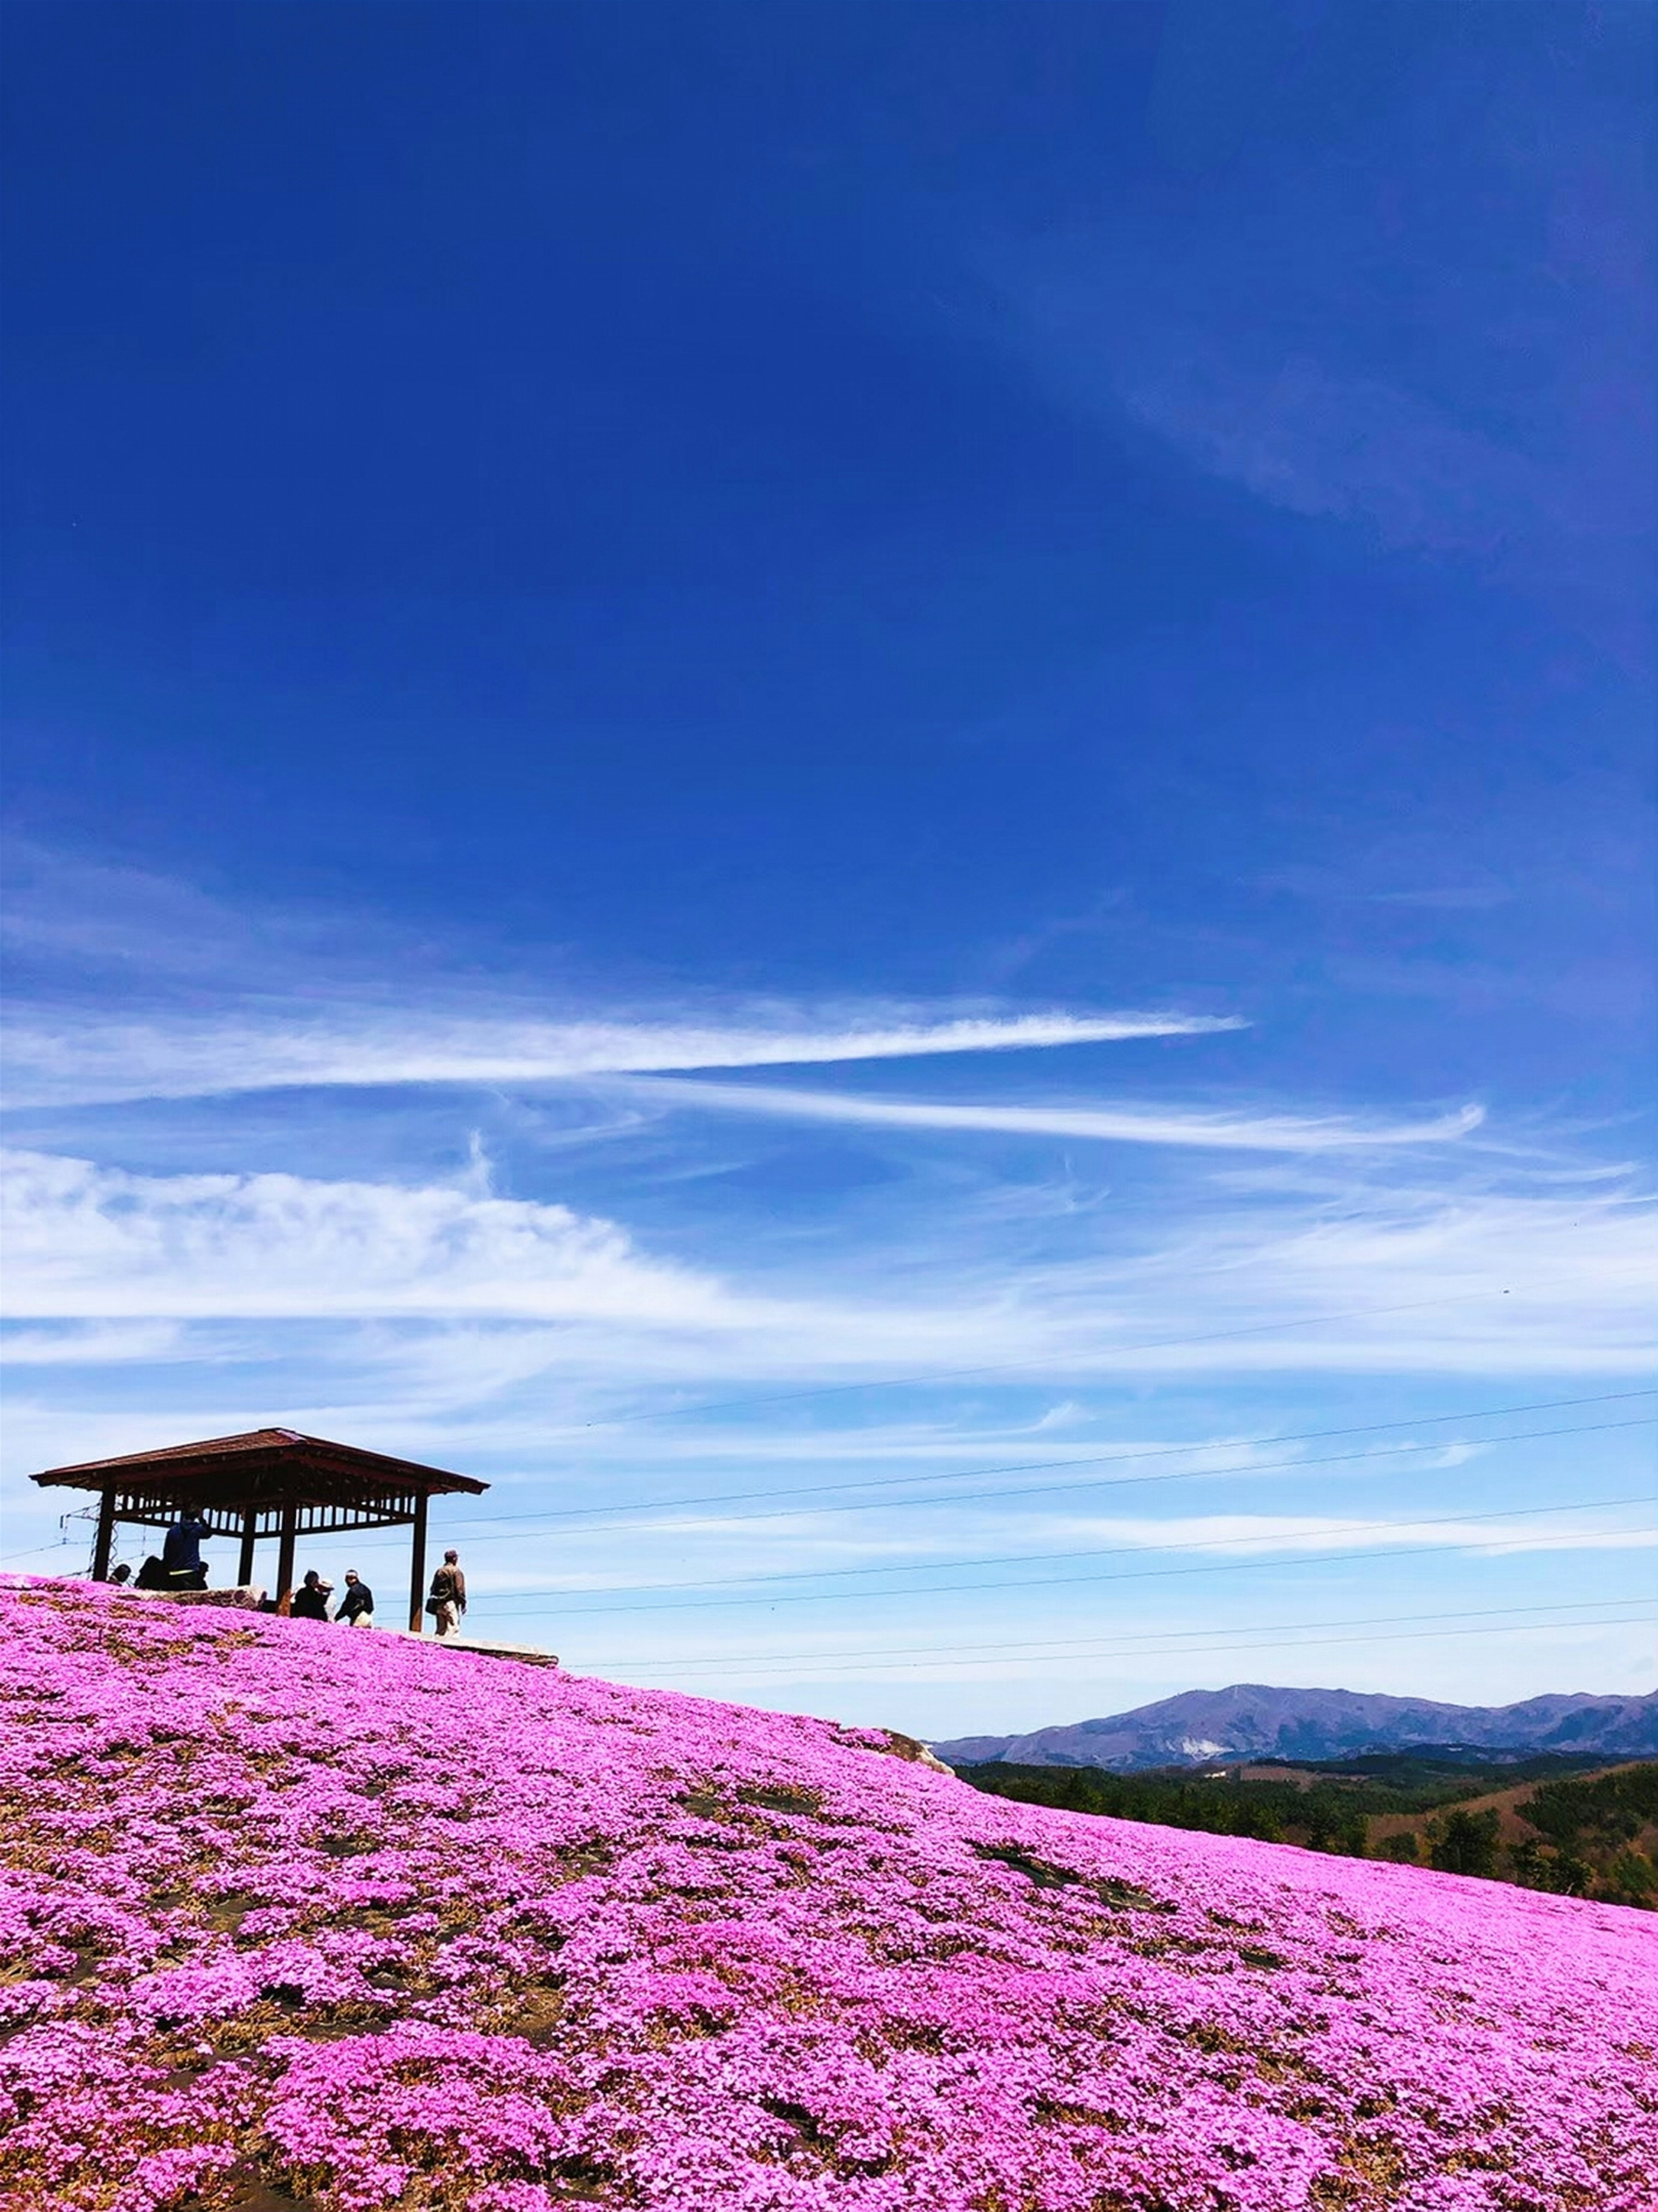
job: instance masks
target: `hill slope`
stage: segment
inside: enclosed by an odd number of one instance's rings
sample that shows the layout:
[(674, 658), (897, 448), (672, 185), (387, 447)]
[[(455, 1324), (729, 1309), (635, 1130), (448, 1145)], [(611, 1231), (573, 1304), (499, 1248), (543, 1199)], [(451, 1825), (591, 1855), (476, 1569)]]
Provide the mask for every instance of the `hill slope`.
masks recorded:
[(1128, 1770), (1242, 1756), (1324, 1759), (1363, 1751), (1432, 1743), (1512, 1752), (1571, 1751), (1628, 1757), (1658, 1756), (1658, 1692), (1644, 1696), (1549, 1695), (1498, 1708), (1466, 1707), (1429, 1700), (1341, 1691), (1236, 1685), (1219, 1691), (1185, 1692), (1124, 1713), (1011, 1736), (974, 1736), (934, 1746), (940, 1757), (958, 1766), (1000, 1759), (1024, 1765), (1084, 1765)]
[(1648, 2212), (1658, 2194), (1658, 1943), (1649, 1916), (1430, 1874), (1001, 1802), (897, 1758), (872, 1733), (607, 1685), (383, 1634), (197, 1611), (65, 1583), (0, 1590), (0, 1674), (10, 1885), (0, 1992), (0, 2202), (11, 2212), (391, 2211), (546, 2212), (573, 2201), (695, 2212)]

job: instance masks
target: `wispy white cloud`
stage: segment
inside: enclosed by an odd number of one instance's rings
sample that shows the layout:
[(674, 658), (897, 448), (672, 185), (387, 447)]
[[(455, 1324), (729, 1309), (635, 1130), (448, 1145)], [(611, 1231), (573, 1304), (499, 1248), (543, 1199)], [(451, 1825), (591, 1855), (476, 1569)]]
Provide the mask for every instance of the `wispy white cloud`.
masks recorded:
[(1380, 378), (1339, 373), (1308, 356), (1290, 358), (1260, 373), (1175, 343), (1158, 362), (1155, 374), (1126, 374), (1120, 391), (1130, 410), (1218, 474), (1235, 479), (1260, 497), (1303, 515), (1368, 520), (1384, 545), (1497, 558), (1515, 523), (1564, 535), (1570, 480), (1455, 419), (1448, 411)]
[[(1650, 319), (1652, 238), (1648, 149), (1625, 118), (1563, 76), (1551, 82), (1544, 106), (1537, 84), (1482, 52), (1479, 95), (1461, 104), (1467, 128), (1445, 131), (1448, 77), (1440, 73), (1380, 102), (1363, 126), (1316, 150), (1291, 137), (1258, 136), (1229, 194), (1206, 199), (1201, 221), (1172, 223), (1160, 195), (1042, 237), (1019, 232), (987, 258), (1007, 307), (994, 327), (1050, 391), (1121, 432), (1127, 417), (1196, 466), (1291, 514), (1321, 519), (1399, 554), (1444, 561), (1524, 592), (1640, 666), (1649, 655), (1647, 574), (1653, 528)], [(1409, 287), (1414, 329), (1436, 332), (1430, 365), (1395, 316), (1331, 318), (1330, 301), (1351, 290), (1355, 269), (1400, 252), (1399, 211), (1415, 198)], [(1480, 226), (1424, 216), (1465, 203), (1469, 175), (1483, 173), (1515, 222), (1511, 250), (1494, 254)], [(1416, 149), (1405, 198), (1381, 203), (1363, 184), (1370, 169), (1397, 178), (1401, 128)], [(1530, 227), (1547, 207), (1549, 236)]]
[[(911, 1577), (932, 1569), (958, 1573), (970, 1567), (1036, 1567), (1169, 1552), (1248, 1559), (1380, 1548), (1465, 1549), (1482, 1553), (1658, 1547), (1658, 1528), (1637, 1520), (1645, 1501), (1629, 1506), (1495, 1521), (1488, 1516), (1348, 1516), (1253, 1513), (1057, 1518), (1025, 1516), (1000, 1531), (1005, 1548), (985, 1553), (987, 1529), (929, 1530), (879, 1542), (833, 1538), (813, 1541), (811, 1568), (799, 1568), (801, 1530), (761, 1544), (748, 1539), (739, 1563), (727, 1549), (720, 1557), (721, 1569), (738, 1565), (733, 1584), (845, 1579), (849, 1595), (859, 1580), (878, 1591), (885, 1573)], [(636, 1564), (612, 1547), (608, 1563), (528, 1572), (507, 1560), (487, 1569), (480, 1586), (517, 1593), (719, 1589), (725, 1577), (704, 1583), (682, 1575), (641, 1582)]]
[(610, 1073), (823, 1063), (1046, 1048), (1223, 1031), (1246, 1026), (1241, 1017), (1182, 1009), (1030, 1008), (981, 1001), (918, 1004), (865, 994), (804, 1002), (708, 991), (681, 994), (671, 1006), (623, 1000), (587, 979), (573, 980), (568, 955), (556, 949), (508, 967), (459, 936), (436, 948), (379, 916), (319, 907), (242, 907), (166, 875), (66, 853), (14, 836), (6, 838), (5, 898), (0, 925), (15, 964), (6, 1057), (7, 1103), (28, 1107), (220, 1097), (276, 1088), (529, 1085)]
[(145, 1176), (46, 1154), (14, 1152), (5, 1156), (4, 1212), (9, 1306), (15, 1316), (222, 1317), (480, 1312), (701, 1324), (730, 1318), (724, 1293), (707, 1275), (641, 1257), (615, 1224), (554, 1205), (483, 1197), (463, 1187), (315, 1181), (286, 1174)]
[(160, 1321), (140, 1321), (107, 1325), (73, 1325), (48, 1328), (10, 1328), (0, 1334), (0, 1364), (24, 1367), (75, 1366), (89, 1368), (138, 1362), (153, 1363), (175, 1356), (202, 1357), (202, 1347), (186, 1345), (185, 1332), (173, 1322)]
[(1368, 903), (1418, 908), (1425, 911), (1461, 912), (1485, 911), (1509, 902), (1514, 893), (1499, 885), (1465, 884), (1363, 894)]
[(653, 1078), (640, 1087), (652, 1096), (709, 1110), (762, 1116), (883, 1127), (970, 1131), (1137, 1144), (1297, 1152), (1449, 1141), (1467, 1133), (1483, 1122), (1484, 1109), (1475, 1105), (1419, 1121), (1186, 1111), (1129, 1105), (1103, 1107), (963, 1103), (891, 1099), (851, 1093)]
[[(1124, 1222), (1108, 1244), (1087, 1232), (1077, 1250), (1049, 1258), (1011, 1254), (998, 1223), (980, 1240), (967, 1213), (921, 1236), (896, 1224), (897, 1242), (786, 1267), (774, 1258), (695, 1268), (653, 1255), (615, 1222), (540, 1200), (485, 1196), (463, 1185), (328, 1181), (279, 1174), (147, 1176), (40, 1153), (14, 1154), (6, 1174), (8, 1297), (18, 1318), (373, 1324), (375, 1393), (396, 1395), (436, 1360), (446, 1403), (470, 1403), (536, 1372), (579, 1382), (595, 1411), (615, 1389), (705, 1389), (713, 1376), (829, 1378), (1023, 1370), (1028, 1378), (1210, 1371), (1626, 1372), (1650, 1354), (1649, 1210), (1618, 1187), (1535, 1194), (1432, 1180), (1413, 1190), (1389, 1179), (1302, 1186), (1286, 1165), (1276, 1188), (1192, 1194), (1170, 1214)], [(455, 1355), (450, 1328), (389, 1339), (385, 1326), (421, 1319), (519, 1331), (499, 1362)]]
[(8, 1036), (8, 1097), (15, 1107), (228, 1095), (281, 1087), (525, 1084), (618, 1073), (851, 1061), (1038, 1048), (1208, 1033), (1242, 1027), (1239, 1019), (1175, 1012), (972, 1013), (873, 1007), (806, 1011), (772, 1006), (731, 1010), (704, 1023), (651, 1018), (545, 1020), (512, 1012), (470, 1018), (430, 1009), (336, 1008), (276, 1019), (113, 1023), (69, 1014), (19, 1017)]
[(1622, 1508), (1618, 1521), (1608, 1510), (1498, 1522), (1477, 1515), (1455, 1519), (1429, 1516), (1391, 1518), (1259, 1513), (1075, 1517), (1031, 1534), (1030, 1550), (1037, 1550), (1036, 1537), (1064, 1534), (1080, 1557), (1091, 1547), (1211, 1551), (1246, 1557), (1260, 1553), (1286, 1555), (1373, 1545), (1430, 1547), (1452, 1546), (1497, 1553), (1514, 1548), (1614, 1548), (1625, 1544), (1648, 1548), (1658, 1544), (1658, 1528), (1631, 1527), (1631, 1509)]

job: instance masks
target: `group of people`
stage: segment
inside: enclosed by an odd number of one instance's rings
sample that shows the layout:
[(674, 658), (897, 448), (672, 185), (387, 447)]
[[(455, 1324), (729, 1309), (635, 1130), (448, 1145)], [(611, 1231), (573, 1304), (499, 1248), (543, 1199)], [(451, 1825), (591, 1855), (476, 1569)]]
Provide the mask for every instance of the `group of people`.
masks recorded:
[[(327, 1607), (334, 1585), (323, 1580), (317, 1570), (307, 1571), (300, 1589), (294, 1593), (288, 1607), (292, 1617), (360, 1626), (373, 1626), (374, 1595), (355, 1570), (345, 1571), (345, 1595), (331, 1616)], [(424, 1609), (434, 1618), (436, 1632), (440, 1638), (458, 1632), (467, 1603), (465, 1577), (459, 1566), (458, 1551), (446, 1551), (442, 1565), (434, 1572)]]
[(345, 1571), (345, 1593), (331, 1617), (327, 1605), (334, 1585), (323, 1580), (316, 1569), (307, 1571), (300, 1589), (293, 1593), (289, 1607), (291, 1617), (338, 1623), (354, 1626), (372, 1626), (374, 1620), (374, 1595), (371, 1589), (353, 1569)]
[(213, 1533), (208, 1522), (187, 1510), (167, 1529), (161, 1554), (147, 1556), (135, 1575), (131, 1566), (124, 1563), (114, 1567), (108, 1578), (118, 1586), (131, 1582), (138, 1589), (169, 1590), (204, 1590), (207, 1587), (207, 1569), (201, 1555), (201, 1543)]
[[(161, 1556), (147, 1558), (135, 1577), (130, 1565), (116, 1565), (109, 1577), (112, 1583), (149, 1589), (202, 1590), (207, 1588), (207, 1570), (201, 1555), (201, 1543), (213, 1532), (206, 1521), (187, 1511), (168, 1529)], [(358, 1626), (373, 1626), (374, 1602), (372, 1590), (354, 1569), (344, 1572), (345, 1595), (331, 1614), (328, 1606), (335, 1588), (315, 1570), (308, 1570), (286, 1606), (290, 1617)], [(455, 1549), (449, 1549), (434, 1575), (425, 1605), (440, 1638), (457, 1633), (468, 1606), (465, 1582)], [(282, 1610), (281, 1598), (266, 1601), (267, 1610)]]

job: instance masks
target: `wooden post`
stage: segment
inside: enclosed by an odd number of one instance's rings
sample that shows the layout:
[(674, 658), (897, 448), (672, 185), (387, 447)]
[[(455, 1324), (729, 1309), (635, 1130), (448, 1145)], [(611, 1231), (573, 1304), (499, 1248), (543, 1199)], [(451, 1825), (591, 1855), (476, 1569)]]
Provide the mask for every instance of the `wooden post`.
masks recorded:
[(251, 1585), (254, 1571), (256, 1534), (258, 1516), (256, 1508), (247, 1508), (243, 1514), (237, 1582), (239, 1587), (246, 1588)]
[(100, 1583), (108, 1581), (114, 1522), (115, 1495), (112, 1489), (106, 1488), (100, 1493), (91, 1578)]
[(280, 1532), (276, 1597), (279, 1608), (284, 1599), (291, 1595), (296, 1536), (297, 1507), (291, 1503), (284, 1507)]
[(428, 1510), (428, 1501), (426, 1492), (422, 1492), (416, 1496), (413, 1524), (410, 1594), (410, 1631), (416, 1634), (422, 1633)]

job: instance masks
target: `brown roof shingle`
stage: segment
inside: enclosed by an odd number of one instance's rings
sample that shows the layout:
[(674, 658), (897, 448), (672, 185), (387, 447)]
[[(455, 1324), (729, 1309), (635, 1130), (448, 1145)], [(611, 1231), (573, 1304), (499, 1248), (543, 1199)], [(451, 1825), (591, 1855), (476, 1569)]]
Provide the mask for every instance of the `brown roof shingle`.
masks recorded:
[(270, 1468), (326, 1473), (335, 1483), (359, 1481), (365, 1492), (392, 1486), (435, 1492), (483, 1493), (489, 1486), (483, 1481), (405, 1459), (377, 1453), (283, 1428), (270, 1427), (230, 1436), (51, 1468), (31, 1478), (40, 1486), (105, 1489), (112, 1478), (131, 1477), (137, 1488), (149, 1472), (170, 1484), (191, 1474), (231, 1474), (237, 1463), (256, 1459)]

